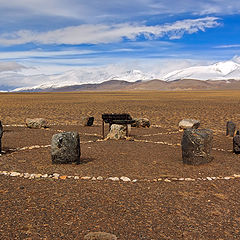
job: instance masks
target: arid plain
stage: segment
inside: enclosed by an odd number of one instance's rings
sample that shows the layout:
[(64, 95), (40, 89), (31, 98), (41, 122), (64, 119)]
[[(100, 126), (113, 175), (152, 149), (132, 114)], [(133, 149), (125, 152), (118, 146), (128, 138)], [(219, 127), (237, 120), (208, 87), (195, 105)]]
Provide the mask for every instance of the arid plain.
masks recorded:
[[(120, 239), (153, 240), (166, 239), (240, 239), (240, 229), (239, 191), (240, 183), (240, 156), (232, 153), (232, 138), (225, 136), (226, 121), (232, 120), (240, 128), (240, 91), (177, 91), (173, 92), (149, 91), (128, 91), (122, 92), (29, 93), (0, 93), (1, 119), (4, 129), (2, 144), (4, 153), (0, 158), (0, 171), (25, 173), (48, 174), (58, 173), (63, 179), (41, 178), (28, 179), (18, 176), (0, 175), (0, 212), (1, 216), (0, 239), (83, 239), (83, 236), (92, 231), (101, 231), (115, 234)], [(183, 165), (181, 157), (181, 145), (182, 132), (178, 132), (178, 122), (186, 117), (201, 120), (200, 128), (212, 129), (214, 133), (212, 155), (215, 159), (210, 163), (199, 166)], [(101, 117), (102, 113), (130, 113), (132, 117), (147, 117), (151, 122), (151, 128), (132, 128), (130, 140), (101, 140)], [(80, 135), (82, 164), (56, 165), (51, 164), (50, 147), (52, 135), (64, 131), (78, 131)], [(26, 117), (32, 118), (39, 117), (45, 118), (49, 124), (48, 129), (29, 129), (24, 126)], [(94, 125), (90, 127), (81, 126), (81, 116), (90, 115), (95, 117)], [(107, 178), (123, 176), (135, 181), (112, 181)], [(67, 178), (67, 176), (79, 176), (79, 179)]]

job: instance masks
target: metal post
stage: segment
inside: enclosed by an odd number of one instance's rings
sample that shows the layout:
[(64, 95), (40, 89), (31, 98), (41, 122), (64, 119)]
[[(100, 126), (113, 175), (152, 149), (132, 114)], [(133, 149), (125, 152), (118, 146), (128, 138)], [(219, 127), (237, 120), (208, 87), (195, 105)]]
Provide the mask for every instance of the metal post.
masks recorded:
[(104, 121), (102, 121), (102, 137), (104, 140)]

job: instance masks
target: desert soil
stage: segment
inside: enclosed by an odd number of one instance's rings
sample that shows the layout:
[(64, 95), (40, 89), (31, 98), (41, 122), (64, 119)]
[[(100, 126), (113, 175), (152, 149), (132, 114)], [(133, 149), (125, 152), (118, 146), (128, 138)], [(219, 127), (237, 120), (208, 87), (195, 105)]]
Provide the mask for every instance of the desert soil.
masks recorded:
[[(240, 239), (240, 198), (239, 194), (240, 178), (223, 179), (240, 173), (240, 156), (232, 153), (232, 138), (225, 136), (226, 121), (231, 120), (240, 127), (240, 91), (152, 92), (92, 92), (70, 93), (34, 93), (0, 94), (0, 119), (4, 127), (2, 145), (4, 153), (0, 158), (0, 171), (47, 174), (57, 173), (63, 176), (97, 177), (101, 176), (103, 180), (59, 179), (45, 178), (29, 179), (0, 175), (0, 212), (1, 216), (0, 239), (83, 239), (83, 236), (92, 231), (101, 231), (115, 234), (120, 239), (126, 240), (195, 239)], [(210, 163), (199, 166), (189, 166), (182, 163), (180, 146), (182, 135), (178, 130), (178, 122), (184, 118), (193, 118), (201, 121), (200, 128), (207, 128), (213, 130), (214, 134), (212, 155), (215, 159)], [(132, 140), (113, 140), (101, 141), (101, 113), (130, 113), (132, 117), (145, 117), (150, 119), (152, 126), (146, 129), (132, 128), (131, 135)], [(81, 147), (81, 164), (57, 165), (51, 163), (50, 148), (52, 134), (64, 131), (76, 131), (80, 133)], [(24, 126), (26, 117), (31, 118), (41, 117), (47, 119), (50, 128), (44, 129), (29, 129)], [(95, 117), (94, 127), (81, 127), (81, 116), (90, 115)], [(111, 181), (106, 179), (110, 177), (120, 177), (125, 176), (138, 182)], [(175, 178), (193, 179), (196, 181), (163, 181)], [(210, 176), (213, 180), (202, 181)], [(40, 147), (31, 149), (31, 145)]]

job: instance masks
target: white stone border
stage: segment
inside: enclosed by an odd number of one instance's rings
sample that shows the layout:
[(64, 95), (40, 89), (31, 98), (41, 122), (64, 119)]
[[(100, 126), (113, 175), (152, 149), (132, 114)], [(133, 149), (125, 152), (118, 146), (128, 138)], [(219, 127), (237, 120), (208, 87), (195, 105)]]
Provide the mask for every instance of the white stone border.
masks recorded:
[(141, 135), (138, 136), (142, 137), (148, 137), (152, 136), (165, 135), (176, 134), (181, 132), (178, 131), (171, 131), (173, 132), (159, 133), (153, 134)]
[(139, 182), (168, 182), (166, 183), (175, 182), (182, 182), (186, 181), (189, 182), (204, 181), (208, 181), (225, 180), (238, 179), (240, 178), (240, 174), (234, 174), (231, 176), (221, 176), (215, 177), (211, 176), (211, 177), (186, 178), (180, 177), (182, 178), (174, 177), (162, 177), (150, 179), (135, 179), (131, 180), (130, 178), (125, 176), (119, 177), (108, 177), (96, 176), (98, 177), (71, 175), (61, 175), (57, 173), (49, 174), (26, 173), (23, 173), (15, 171), (0, 171), (0, 175), (8, 176), (13, 177), (19, 177), (29, 179), (49, 179), (64, 180), (68, 179), (79, 180), (100, 181), (124, 182), (130, 182), (134, 183)]

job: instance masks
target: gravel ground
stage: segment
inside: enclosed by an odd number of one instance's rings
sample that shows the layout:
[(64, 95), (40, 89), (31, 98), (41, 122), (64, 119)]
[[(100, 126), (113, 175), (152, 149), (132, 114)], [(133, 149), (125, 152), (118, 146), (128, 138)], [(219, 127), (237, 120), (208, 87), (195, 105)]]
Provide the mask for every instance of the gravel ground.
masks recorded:
[[(240, 175), (233, 179), (225, 176), (233, 176), (240, 173), (240, 156), (232, 153), (232, 138), (226, 137), (224, 132), (226, 120), (233, 120), (238, 126), (240, 93), (236, 91), (217, 92), (180, 92), (174, 93), (164, 92), (104, 93), (0, 94), (1, 118), (4, 125), (3, 148), (5, 152), (0, 158), (0, 171), (42, 174), (58, 173), (62, 176), (79, 176), (80, 179), (40, 178), (28, 179), (18, 176), (0, 175), (0, 239), (83, 239), (83, 236), (92, 231), (100, 231), (112, 233), (122, 240), (200, 239), (207, 240), (217, 239), (222, 240), (240, 239), (240, 224), (239, 195)], [(182, 164), (180, 142), (183, 133), (177, 131), (177, 124), (182, 118), (192, 118), (201, 120), (201, 128), (214, 129), (214, 137), (212, 155), (215, 159), (210, 163), (199, 166), (190, 166)], [(135, 141), (101, 141), (101, 112), (125, 112), (127, 108), (133, 117), (148, 117), (155, 126), (148, 129), (132, 129), (131, 135)], [(51, 164), (50, 145), (52, 135), (64, 131), (79, 131), (81, 142), (81, 164), (55, 165)], [(45, 117), (51, 125), (48, 129), (28, 129), (23, 126), (13, 126), (24, 124), (25, 117)], [(94, 127), (84, 127), (79, 125), (80, 116), (89, 114), (95, 116), (96, 120)], [(105, 180), (110, 177), (123, 177), (139, 180), (135, 182), (113, 181)], [(96, 177), (101, 176), (104, 180), (82, 180), (83, 176)], [(174, 178), (194, 179), (197, 181), (168, 181)]]

